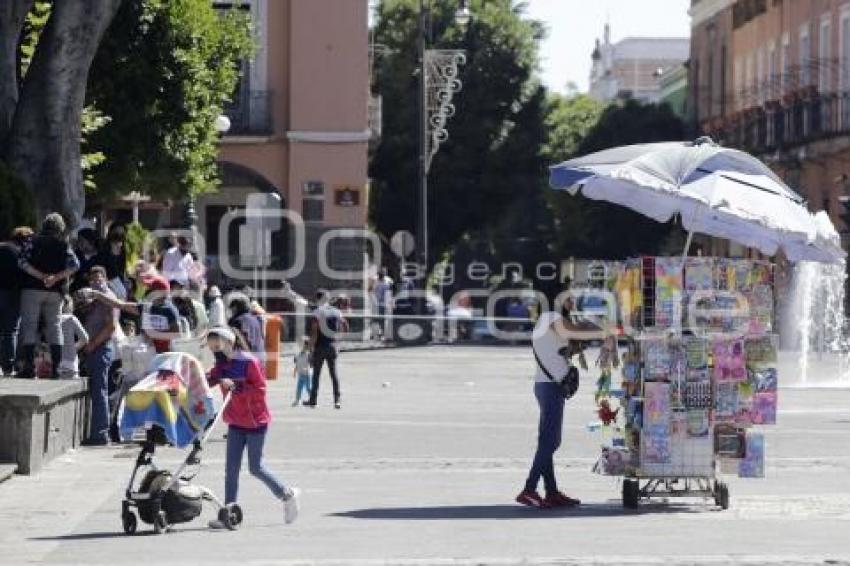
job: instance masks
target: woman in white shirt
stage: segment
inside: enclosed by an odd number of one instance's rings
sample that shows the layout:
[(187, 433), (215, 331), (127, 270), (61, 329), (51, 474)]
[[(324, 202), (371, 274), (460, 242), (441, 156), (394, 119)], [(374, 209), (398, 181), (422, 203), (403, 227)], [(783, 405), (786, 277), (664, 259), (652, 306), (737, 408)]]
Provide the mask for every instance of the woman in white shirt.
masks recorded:
[[(580, 501), (565, 495), (558, 490), (554, 469), (554, 455), (561, 443), (563, 416), (565, 401), (564, 391), (559, 381), (563, 380), (570, 368), (569, 358), (571, 354), (562, 354), (562, 349), (569, 347), (570, 340), (586, 340), (598, 337), (601, 329), (591, 323), (575, 323), (570, 316), (573, 305), (572, 299), (567, 297), (560, 313), (552, 311), (541, 314), (533, 333), (532, 346), (536, 361), (534, 393), (540, 408), (538, 443), (535, 456), (524, 489), (516, 498), (517, 503), (538, 508), (547, 508), (579, 505)], [(537, 487), (542, 476), (547, 496), (543, 499), (537, 492)]]

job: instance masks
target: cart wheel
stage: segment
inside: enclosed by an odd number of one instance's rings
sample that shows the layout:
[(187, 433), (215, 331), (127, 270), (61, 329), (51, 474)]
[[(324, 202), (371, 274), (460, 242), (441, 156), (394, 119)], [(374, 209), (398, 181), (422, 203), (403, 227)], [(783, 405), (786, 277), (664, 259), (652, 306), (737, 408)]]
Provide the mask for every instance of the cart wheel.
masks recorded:
[(124, 532), (128, 535), (132, 535), (136, 532), (138, 524), (136, 516), (131, 512), (127, 511), (122, 514), (122, 523)]
[(164, 511), (159, 511), (155, 517), (153, 522), (154, 530), (156, 534), (161, 534), (166, 533), (169, 527), (166, 515)]
[(722, 482), (717, 482), (715, 486), (715, 502), (717, 506), (724, 510), (728, 510), (730, 501), (730, 498), (728, 485)]
[(231, 503), (219, 510), (218, 517), (219, 520), (227, 529), (232, 531), (237, 529), (242, 521), (242, 512), (240, 507), (236, 503)]
[(639, 501), (639, 492), (640, 490), (638, 481), (633, 479), (627, 479), (623, 481), (622, 490), (622, 500), (624, 508), (631, 509), (637, 509)]

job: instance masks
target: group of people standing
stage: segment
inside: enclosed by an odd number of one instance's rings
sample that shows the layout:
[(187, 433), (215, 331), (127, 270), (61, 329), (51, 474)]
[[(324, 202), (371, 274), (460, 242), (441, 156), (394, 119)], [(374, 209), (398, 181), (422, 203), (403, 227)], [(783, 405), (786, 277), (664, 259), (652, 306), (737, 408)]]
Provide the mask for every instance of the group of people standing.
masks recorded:
[[(145, 342), (157, 353), (170, 351), (176, 340), (194, 338), (205, 341), (215, 360), (207, 380), (232, 395), (223, 417), (228, 426), (225, 474), (225, 502), (236, 501), (242, 456), (247, 450), (250, 472), (266, 484), (284, 503), (284, 520), (291, 523), (298, 514), (298, 489), (286, 487), (265, 467), (262, 456), (265, 436), (272, 417), (267, 404), (265, 367), (259, 360), (266, 354), (264, 311), (247, 293), (232, 293), (226, 306), (221, 291), (216, 286), (205, 287), (202, 266), (192, 252), (190, 240), (174, 237), (156, 260), (140, 261), (128, 271), (125, 229), (119, 225), (110, 229), (102, 241), (91, 227), (78, 230), (72, 244), (61, 214), (47, 214), (38, 232), (20, 226), (0, 248), (0, 332), (0, 369), (4, 376), (70, 378), (87, 375), (91, 401), (91, 418), (86, 446), (103, 446), (111, 443), (109, 399), (110, 377), (119, 362), (118, 349), (129, 340)], [(340, 408), (336, 334), (347, 329), (347, 322), (326, 291), (319, 290), (298, 369), (309, 398), (302, 405), (317, 407), (321, 370), (327, 364), (333, 386), (334, 407)], [(42, 342), (49, 346), (49, 370), (46, 374), (37, 367), (36, 352)]]
[(85, 444), (100, 445), (110, 443), (110, 416), (108, 396), (120, 363), (119, 348), (128, 341), (145, 340), (156, 353), (168, 351), (173, 340), (205, 337), (209, 327), (232, 324), (245, 338), (253, 352), (264, 349), (262, 327), (247, 298), (238, 297), (233, 300), (233, 316), (228, 319), (221, 292), (214, 286), (205, 290), (202, 263), (193, 255), (189, 239), (174, 237), (167, 242), (158, 258), (139, 262), (129, 270), (125, 229), (120, 225), (113, 225), (102, 239), (94, 228), (81, 228), (71, 239), (62, 216), (56, 212), (46, 215), (37, 233), (28, 227), (17, 227), (0, 249), (0, 375), (21, 378), (78, 378), (82, 372), (88, 377), (92, 404), (90, 431)]

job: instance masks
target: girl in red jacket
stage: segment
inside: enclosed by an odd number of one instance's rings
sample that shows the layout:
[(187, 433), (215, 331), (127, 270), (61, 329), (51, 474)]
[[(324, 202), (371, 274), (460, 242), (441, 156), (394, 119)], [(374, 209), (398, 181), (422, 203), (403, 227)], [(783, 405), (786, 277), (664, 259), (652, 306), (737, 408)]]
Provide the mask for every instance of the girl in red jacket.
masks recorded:
[[(231, 399), (224, 412), (223, 419), (229, 425), (227, 437), (225, 483), (225, 504), (236, 502), (238, 482), (243, 452), (247, 446), (250, 473), (262, 481), (284, 504), (284, 517), (287, 524), (292, 523), (297, 517), (299, 510), (299, 489), (286, 487), (263, 465), (263, 445), (271, 418), (266, 399), (266, 378), (258, 360), (250, 354), (237, 346), (235, 333), (227, 327), (216, 327), (208, 330), (208, 345), (217, 360), (208, 377), (211, 385), (219, 384), (223, 389), (231, 392)], [(224, 528), (223, 524), (216, 520), (209, 523), (210, 528)]]

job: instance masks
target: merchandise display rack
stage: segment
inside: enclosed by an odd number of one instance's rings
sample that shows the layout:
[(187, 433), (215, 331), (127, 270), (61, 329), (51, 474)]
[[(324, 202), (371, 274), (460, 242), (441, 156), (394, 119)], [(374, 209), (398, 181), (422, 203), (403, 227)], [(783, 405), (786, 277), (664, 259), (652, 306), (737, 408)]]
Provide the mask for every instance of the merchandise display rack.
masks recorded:
[[(633, 287), (630, 292), (639, 297), (640, 307), (623, 313), (636, 328), (624, 360), (622, 406), (626, 419), (621, 447), (605, 447), (596, 469), (608, 475), (622, 475), (622, 505), (635, 509), (641, 500), (684, 497), (709, 499), (722, 509), (730, 507), (730, 488), (719, 476), (734, 466), (742, 477), (764, 477), (764, 437), (753, 430), (754, 425), (775, 424), (776, 404), (776, 337), (773, 333), (773, 267), (765, 262), (691, 257), (683, 268), (681, 258), (644, 257), (628, 261), (623, 271), (640, 270), (626, 278)], [(754, 298), (746, 317), (740, 320), (714, 315), (697, 328), (684, 329), (687, 298), (695, 291), (713, 291), (737, 297)], [(691, 267), (700, 279), (693, 290), (685, 273)], [(743, 331), (728, 333), (728, 327), (743, 320)], [(604, 461), (613, 455), (621, 467)], [(673, 274), (678, 265), (678, 280)]]

